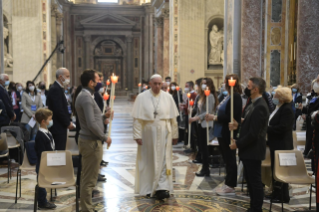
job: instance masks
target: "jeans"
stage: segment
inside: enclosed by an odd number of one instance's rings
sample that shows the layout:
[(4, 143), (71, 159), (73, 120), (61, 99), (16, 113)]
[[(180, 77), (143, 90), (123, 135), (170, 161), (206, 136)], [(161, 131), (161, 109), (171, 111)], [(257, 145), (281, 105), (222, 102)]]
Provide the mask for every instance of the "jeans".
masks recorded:
[[(38, 204), (39, 206), (43, 206), (44, 205), (48, 202), (46, 198), (47, 194), (47, 192), (45, 188), (38, 187), (38, 200), (37, 198)], [(39, 169), (40, 161), (38, 161), (36, 165), (36, 168), (37, 178), (38, 180)]]
[(30, 140), (35, 140), (36, 135), (38, 130), (38, 124), (35, 124), (35, 125), (32, 129), (31, 126), (28, 124), (25, 125), (26, 130), (30, 133)]
[(201, 153), (202, 165), (203, 163), (202, 169), (204, 170), (208, 170), (209, 168), (209, 156), (207, 142), (207, 137), (206, 128), (202, 128), (201, 124), (198, 124), (198, 138), (199, 152)]

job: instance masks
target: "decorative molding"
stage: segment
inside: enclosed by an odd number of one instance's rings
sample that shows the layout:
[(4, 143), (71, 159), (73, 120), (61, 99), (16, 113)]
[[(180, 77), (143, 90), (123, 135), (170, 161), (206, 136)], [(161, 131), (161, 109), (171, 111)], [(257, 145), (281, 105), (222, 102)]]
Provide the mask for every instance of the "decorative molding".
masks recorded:
[(162, 12), (164, 19), (169, 19), (169, 12), (170, 14), (169, 9), (163, 9)]
[(58, 12), (58, 5), (54, 3), (52, 3), (51, 6), (51, 16), (55, 16)]
[(163, 27), (163, 18), (161, 17), (157, 17), (159, 18), (154, 18), (154, 22), (155, 26), (159, 27)]
[(63, 14), (64, 13), (57, 12), (56, 16), (56, 20), (58, 25), (61, 25), (62, 22), (64, 17)]

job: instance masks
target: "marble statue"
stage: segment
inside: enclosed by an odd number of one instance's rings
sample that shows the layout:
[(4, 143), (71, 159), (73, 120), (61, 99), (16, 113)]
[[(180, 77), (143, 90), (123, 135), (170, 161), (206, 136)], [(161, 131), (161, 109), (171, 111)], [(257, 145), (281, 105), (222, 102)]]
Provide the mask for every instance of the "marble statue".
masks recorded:
[[(8, 52), (8, 48), (6, 44), (4, 42), (4, 67), (8, 67), (12, 68), (13, 66), (13, 58)], [(4, 40), (7, 39), (7, 38), (9, 34), (9, 30), (5, 27), (3, 27), (3, 36)]]
[(222, 30), (218, 31), (218, 27), (215, 25), (213, 25), (212, 29), (209, 35), (210, 49), (209, 60), (209, 64), (212, 65), (219, 64), (222, 62), (223, 52), (223, 39), (224, 37), (223, 32)]
[(95, 51), (95, 55), (101, 55), (101, 49), (100, 48), (96, 48)]

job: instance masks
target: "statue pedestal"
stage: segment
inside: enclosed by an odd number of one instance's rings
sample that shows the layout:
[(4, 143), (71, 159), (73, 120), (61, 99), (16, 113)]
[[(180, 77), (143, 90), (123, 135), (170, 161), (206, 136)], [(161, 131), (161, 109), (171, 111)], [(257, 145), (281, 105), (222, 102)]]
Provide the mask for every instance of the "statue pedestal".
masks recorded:
[(4, 69), (4, 73), (8, 75), (11, 82), (12, 80), (13, 82), (13, 68), (7, 67)]

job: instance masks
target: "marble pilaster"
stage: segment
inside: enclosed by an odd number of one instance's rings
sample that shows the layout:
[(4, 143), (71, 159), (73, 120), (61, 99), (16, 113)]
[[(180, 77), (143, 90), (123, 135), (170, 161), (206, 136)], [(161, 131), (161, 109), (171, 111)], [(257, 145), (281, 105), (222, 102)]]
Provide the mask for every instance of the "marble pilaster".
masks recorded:
[(127, 49), (127, 66), (126, 83), (126, 89), (127, 87), (129, 91), (132, 91), (133, 89), (133, 64), (132, 62), (133, 58), (132, 41), (132, 36), (128, 36), (126, 37)]
[(154, 18), (156, 30), (155, 41), (155, 49), (156, 47), (155, 56), (155, 72), (161, 75), (163, 75), (163, 19), (162, 17)]
[(170, 59), (169, 50), (169, 29), (170, 31), (169, 24), (169, 11), (168, 9), (164, 9), (163, 12), (163, 77), (165, 77), (169, 76), (169, 71), (170, 73), (169, 66), (169, 57)]
[(319, 27), (318, 23), (319, 17), (319, 0), (299, 0), (298, 7), (297, 38), (297, 75), (297, 81), (299, 85), (302, 92), (305, 93), (309, 92), (311, 88), (311, 81), (317, 77), (319, 73), (319, 44), (318, 35)]
[(90, 60), (91, 56), (90, 52), (91, 48), (91, 35), (87, 35), (84, 37), (85, 45), (85, 62), (84, 67), (87, 69), (91, 67)]
[[(52, 50), (54, 49), (57, 44), (58, 40), (57, 42), (57, 6), (56, 4), (52, 4), (51, 7), (51, 42)], [(58, 52), (57, 52), (52, 56), (51, 61), (51, 70), (54, 70), (52, 71), (51, 72), (51, 78), (52, 80), (56, 78), (55, 76), (55, 72), (57, 69), (57, 56)]]
[[(62, 28), (63, 18), (63, 14), (61, 13), (57, 13), (56, 18), (56, 35), (55, 35), (57, 38), (57, 42), (61, 41), (63, 38)], [(63, 55), (59, 50), (57, 53), (57, 60), (56, 65), (57, 63), (57, 68), (63, 66)], [(55, 71), (54, 69), (53, 72)]]
[(262, 50), (262, 44), (261, 46), (262, 38), (262, 25), (261, 21), (262, 11), (262, 0), (242, 0), (242, 4), (241, 25), (241, 81), (246, 84), (250, 78), (255, 76), (260, 77), (262, 76), (261, 70)]

